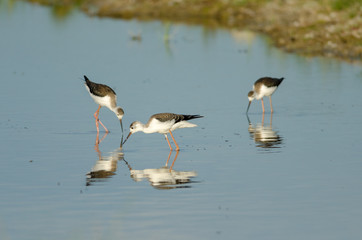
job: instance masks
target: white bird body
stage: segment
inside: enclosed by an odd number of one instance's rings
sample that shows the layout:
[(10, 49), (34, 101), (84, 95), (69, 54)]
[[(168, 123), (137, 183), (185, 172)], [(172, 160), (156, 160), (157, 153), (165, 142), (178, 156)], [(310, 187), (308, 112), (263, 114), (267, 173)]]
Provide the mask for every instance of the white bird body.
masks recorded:
[(179, 128), (187, 128), (196, 127), (197, 125), (186, 121), (182, 121), (175, 123), (176, 121), (175, 119), (171, 119), (167, 121), (162, 122), (156, 118), (152, 118), (149, 123), (145, 124), (147, 125), (142, 124), (143, 126), (143, 132), (148, 134), (149, 133), (154, 133), (156, 132), (162, 134), (166, 134), (170, 131), (173, 131)]
[[(86, 84), (86, 89), (87, 89), (90, 95), (95, 102), (96, 103), (99, 105), (103, 106), (101, 107), (106, 107), (112, 111), (112, 112), (116, 113), (117, 109), (117, 105), (116, 107), (115, 103), (112, 107), (112, 101), (110, 96), (107, 96), (101, 97), (91, 94), (91, 93), (88, 86)], [(116, 95), (114, 98), (116, 103)]]
[(253, 88), (255, 95), (255, 99), (259, 100), (265, 96), (270, 96), (274, 93), (277, 88), (276, 86), (272, 87), (267, 87), (264, 85), (263, 84), (260, 88), (259, 92), (255, 91), (255, 85)]

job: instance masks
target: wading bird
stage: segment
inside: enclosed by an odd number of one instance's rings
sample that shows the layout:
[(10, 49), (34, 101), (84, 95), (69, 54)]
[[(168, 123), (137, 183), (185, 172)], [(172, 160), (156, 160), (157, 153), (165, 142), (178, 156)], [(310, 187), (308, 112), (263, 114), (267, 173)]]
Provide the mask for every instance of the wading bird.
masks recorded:
[(121, 107), (117, 106), (117, 98), (116, 94), (109, 86), (102, 84), (95, 83), (91, 81), (84, 75), (85, 85), (86, 88), (93, 99), (99, 106), (97, 110), (94, 114), (96, 121), (97, 132), (99, 132), (99, 129), (98, 122), (101, 124), (107, 133), (109, 132), (107, 128), (104, 125), (99, 119), (99, 111), (102, 106), (104, 106), (108, 108), (115, 113), (120, 122), (123, 133), (123, 127), (122, 120), (124, 113), (123, 109)]
[(271, 113), (273, 113), (273, 110), (271, 96), (276, 90), (283, 80), (285, 78), (279, 78), (281, 79), (268, 77), (264, 77), (259, 79), (255, 82), (253, 86), (253, 90), (248, 93), (249, 104), (248, 105), (246, 113), (248, 113), (249, 108), (251, 103), (254, 99), (261, 100), (262, 104), (263, 114), (265, 111), (263, 99), (264, 96), (269, 96), (270, 101)]
[(125, 140), (122, 145), (123, 145), (132, 134), (136, 132), (141, 131), (145, 133), (153, 133), (157, 132), (164, 135), (168, 143), (170, 149), (172, 150), (172, 147), (169, 140), (168, 141), (167, 133), (170, 134), (176, 146), (176, 151), (179, 151), (179, 147), (173, 136), (172, 131), (173, 131), (179, 128), (186, 128), (195, 127), (198, 125), (187, 122), (189, 120), (204, 117), (199, 115), (188, 115), (169, 113), (159, 113), (151, 116), (146, 124), (144, 124), (138, 121), (133, 122), (130, 126), (130, 132)]

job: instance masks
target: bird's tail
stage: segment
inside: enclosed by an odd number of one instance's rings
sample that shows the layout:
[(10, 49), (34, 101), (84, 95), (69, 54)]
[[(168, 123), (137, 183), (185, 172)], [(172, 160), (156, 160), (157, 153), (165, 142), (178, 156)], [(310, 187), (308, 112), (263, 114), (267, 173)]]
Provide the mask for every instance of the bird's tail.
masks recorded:
[(182, 120), (187, 120), (185, 121), (197, 118), (201, 118), (205, 116), (197, 115), (182, 115), (184, 119)]
[(282, 82), (284, 79), (284, 77), (280, 78), (278, 83), (277, 86), (279, 86)]
[(90, 89), (92, 89), (92, 84), (93, 84), (88, 78), (85, 74), (84, 77), (85, 85)]
[(84, 77), (85, 82), (89, 82), (90, 81), (85, 74)]

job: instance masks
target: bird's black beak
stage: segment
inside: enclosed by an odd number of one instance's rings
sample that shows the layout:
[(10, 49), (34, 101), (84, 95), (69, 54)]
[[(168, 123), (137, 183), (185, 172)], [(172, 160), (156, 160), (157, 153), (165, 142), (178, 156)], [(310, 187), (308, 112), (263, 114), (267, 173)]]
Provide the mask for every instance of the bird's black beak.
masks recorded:
[(123, 128), (122, 119), (120, 119), (120, 122), (122, 133), (123, 136)]
[(251, 122), (247, 113), (246, 115), (249, 125), (251, 125)]
[(122, 150), (123, 144), (123, 132), (122, 135), (120, 142), (120, 147)]
[(131, 132), (130, 132), (125, 140), (122, 144), (123, 146), (125, 143), (131, 135), (133, 133)]
[(250, 100), (247, 108), (246, 113), (247, 115), (251, 102)]

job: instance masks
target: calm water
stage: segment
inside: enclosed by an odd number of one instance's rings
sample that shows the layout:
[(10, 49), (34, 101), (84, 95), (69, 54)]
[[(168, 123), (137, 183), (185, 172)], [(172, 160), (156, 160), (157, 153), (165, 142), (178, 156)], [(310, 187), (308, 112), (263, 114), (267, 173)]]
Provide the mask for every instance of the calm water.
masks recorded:
[[(248, 31), (213, 30), (200, 27), (158, 22), (145, 22), (90, 18), (74, 10), (66, 16), (52, 9), (15, 1), (0, 1), (0, 162), (0, 239), (242, 239), (360, 239), (362, 235), (362, 181), (361, 134), (362, 102), (359, 97), (362, 91), (362, 66), (320, 58), (307, 58), (285, 53), (270, 46), (265, 38)], [(162, 135), (135, 133), (123, 148), (119, 148), (122, 134), (115, 114), (103, 108), (99, 116), (111, 132), (96, 146), (97, 135), (93, 115), (97, 108), (85, 89), (81, 78), (85, 73), (92, 81), (106, 83), (118, 93), (118, 102), (125, 110), (124, 124), (126, 134), (130, 123), (136, 120), (144, 122), (154, 113), (169, 112), (205, 115), (193, 121), (199, 128), (177, 130), (174, 135), (181, 148), (179, 154), (170, 151)], [(263, 76), (286, 77), (273, 97), (275, 113), (270, 115), (268, 98), (266, 102), (267, 114), (261, 115), (261, 102), (252, 102), (248, 119), (245, 114), (248, 101), (246, 96), (254, 81)]]

